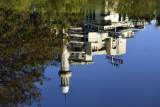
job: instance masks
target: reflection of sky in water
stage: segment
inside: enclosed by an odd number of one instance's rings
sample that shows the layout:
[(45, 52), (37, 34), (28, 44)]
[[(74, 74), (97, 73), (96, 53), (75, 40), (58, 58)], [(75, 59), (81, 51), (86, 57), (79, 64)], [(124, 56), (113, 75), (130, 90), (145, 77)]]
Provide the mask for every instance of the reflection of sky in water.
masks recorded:
[[(67, 102), (65, 102), (64, 96), (61, 91), (60, 82), (60, 77), (58, 76), (58, 72), (60, 69), (60, 67), (48, 67), (46, 70), (46, 76), (51, 77), (51, 81), (45, 82), (43, 86), (39, 86), (42, 91), (42, 96), (45, 98), (41, 102), (42, 106), (47, 107), (67, 107), (71, 106), (76, 107), (131, 107), (159, 107), (160, 105), (159, 101), (160, 97), (160, 68), (159, 64), (160, 56), (159, 58), (160, 52), (160, 42), (159, 44), (160, 38), (160, 30), (155, 30), (154, 25), (150, 25), (146, 27), (145, 31), (139, 31), (135, 33), (135, 38), (131, 39), (127, 39), (127, 47), (126, 54), (122, 56), (124, 61), (124, 65), (120, 65), (120, 68), (114, 67), (110, 64), (108, 62), (105, 55), (94, 56), (92, 60), (96, 63), (90, 65), (76, 66), (70, 66), (70, 70), (72, 71), (72, 76), (70, 79), (70, 90), (67, 96)], [(35, 106), (37, 105), (32, 105)]]

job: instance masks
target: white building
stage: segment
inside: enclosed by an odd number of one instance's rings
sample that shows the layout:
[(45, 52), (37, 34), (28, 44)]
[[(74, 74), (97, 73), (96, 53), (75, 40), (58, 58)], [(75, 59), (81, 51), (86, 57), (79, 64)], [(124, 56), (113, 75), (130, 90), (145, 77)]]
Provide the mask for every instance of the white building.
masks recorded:
[[(124, 39), (124, 37), (128, 36), (123, 33), (123, 35), (121, 34), (120, 38), (115, 39), (108, 34), (110, 33), (94, 32), (90, 32), (86, 34), (83, 34), (83, 36), (80, 36), (76, 34), (70, 34), (71, 36), (69, 44), (69, 51), (68, 51), (70, 55), (69, 59), (70, 63), (71, 64), (76, 66), (77, 65), (83, 65), (92, 64), (95, 62), (92, 59), (93, 56), (96, 55), (103, 55), (107, 54), (114, 55), (118, 55), (125, 54), (126, 52), (126, 39)], [(125, 34), (129, 34), (131, 33), (127, 33)], [(77, 39), (78, 38), (80, 39)], [(82, 41), (79, 41), (80, 40)]]
[(112, 8), (109, 8), (110, 4), (109, 3), (111, 2), (105, 2), (105, 3), (102, 7), (102, 5), (95, 7), (97, 8), (91, 9), (87, 11), (88, 15), (85, 21), (85, 23), (87, 23), (91, 28), (99, 30), (114, 30), (115, 28), (115, 32), (119, 27), (128, 28), (133, 28), (140, 29), (144, 29), (144, 27), (146, 24), (146, 22), (144, 21), (134, 22), (130, 21), (128, 16), (126, 15), (120, 14), (115, 12), (116, 8), (117, 8), (117, 4), (116, 2), (112, 3)]
[(126, 39), (119, 38), (117, 39), (110, 38), (108, 42), (107, 43), (107, 54), (114, 55), (119, 55), (126, 54)]
[(65, 95), (66, 94), (69, 92), (69, 87), (70, 83), (69, 80), (72, 75), (69, 67), (69, 55), (70, 57), (68, 50), (66, 46), (64, 46), (64, 49), (61, 55), (60, 61), (61, 63), (61, 70), (59, 71), (59, 75), (61, 78), (61, 85), (62, 91)]

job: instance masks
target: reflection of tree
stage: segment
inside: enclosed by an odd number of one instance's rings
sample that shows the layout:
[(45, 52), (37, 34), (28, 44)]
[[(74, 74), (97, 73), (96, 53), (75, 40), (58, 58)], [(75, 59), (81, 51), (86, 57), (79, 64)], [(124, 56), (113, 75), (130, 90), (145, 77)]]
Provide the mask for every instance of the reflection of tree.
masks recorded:
[(160, 1), (158, 0), (113, 0), (116, 1), (118, 4), (116, 8), (117, 12), (121, 14), (129, 16), (129, 18), (135, 21), (139, 21), (144, 20), (150, 23), (151, 23), (151, 21), (155, 19), (155, 15), (158, 14), (159, 14), (160, 7), (159, 5)]
[[(41, 19), (39, 14), (35, 18), (33, 14), (31, 15), (24, 11), (20, 12), (20, 13), (12, 10), (0, 9), (0, 26), (0, 80), (0, 105), (6, 105), (11, 104), (15, 105), (23, 103), (30, 104), (31, 104), (40, 100), (41, 99), (41, 95), (40, 91), (34, 84), (35, 82), (39, 82), (43, 85), (43, 80), (49, 79), (44, 76), (45, 65), (46, 61), (56, 59), (58, 55), (61, 51), (62, 45), (62, 39), (61, 35), (56, 35), (50, 28), (45, 25), (45, 21)], [(54, 53), (54, 57), (51, 57), (52, 53)]]
[[(103, 9), (102, 12), (102, 14), (106, 15), (108, 14), (113, 10), (120, 14), (129, 16), (130, 19), (137, 20), (145, 20), (149, 22), (155, 18), (152, 17), (159, 13), (160, 7), (159, 5), (160, 1), (158, 0), (99, 0), (97, 3), (97, 0), (42, 0), (24, 0), (23, 2), (20, 0), (10, 0), (10, 2), (9, 2), (5, 0), (1, 0), (0, 7), (6, 7), (9, 9), (13, 9), (20, 12), (22, 11), (26, 11), (30, 13), (32, 13), (34, 10), (42, 15), (43, 15), (43, 19), (47, 19), (48, 23), (51, 21), (56, 21), (58, 20), (54, 20), (55, 18), (59, 20), (57, 21), (63, 22), (63, 24), (60, 23), (59, 25), (57, 22), (58, 27), (60, 27), (62, 25), (66, 27), (67, 27), (71, 25), (70, 21), (74, 19), (81, 20), (83, 15), (79, 15), (76, 13), (85, 13), (84, 9), (85, 10), (92, 8), (95, 8), (96, 6), (101, 4)], [(106, 14), (105, 8), (108, 10)], [(106, 1), (108, 5), (105, 7), (106, 3)], [(76, 17), (75, 18), (75, 13), (78, 16)], [(73, 21), (75, 25), (75, 23), (77, 21)], [(53, 25), (54, 24), (50, 25), (53, 26)]]
[(4, 105), (13, 104), (15, 105), (24, 103), (31, 104), (40, 100), (41, 96), (40, 90), (33, 84), (36, 82), (40, 82), (42, 85), (44, 80), (48, 79), (44, 75), (45, 65), (47, 61), (51, 60), (53, 61), (58, 58), (58, 56), (61, 52), (63, 48), (64, 41), (63, 40), (66, 34), (62, 31), (69, 29), (68, 28), (77, 24), (84, 18), (84, 13), (80, 12), (80, 13), (73, 12), (73, 13), (67, 12), (69, 13), (64, 13), (52, 11), (52, 13), (34, 12), (32, 14), (28, 11), (21, 11), (16, 8), (4, 8), (0, 8), (0, 66), (0, 105)]
[(35, 82), (39, 82), (43, 83), (43, 79), (44, 80), (48, 79), (44, 76), (44, 67), (40, 66), (34, 67), (32, 67), (24, 63), (20, 56), (17, 57), (13, 56), (11, 57), (13, 58), (1, 57), (0, 62), (0, 100), (0, 104), (3, 105), (13, 104), (14, 105), (25, 103), (30, 105), (31, 104), (40, 100), (41, 96), (40, 90), (34, 85)]
[[(87, 9), (94, 8), (98, 5), (96, 0), (34, 0), (1, 0), (0, 7), (0, 97), (0, 104), (12, 104), (25, 103), (29, 104), (36, 101), (40, 100), (41, 95), (39, 90), (34, 84), (35, 82), (39, 82), (43, 84), (42, 80), (46, 80), (46, 77), (44, 75), (45, 66), (46, 61), (50, 60), (54, 60), (58, 58), (59, 53), (61, 53), (63, 46), (63, 40), (66, 34), (62, 31), (68, 31), (66, 30), (72, 26), (79, 25), (81, 21), (85, 18), (86, 13), (85, 13)], [(153, 1), (146, 0), (100, 0), (97, 2), (103, 6), (102, 14), (106, 14), (105, 9), (109, 9), (107, 15), (113, 10), (123, 15), (127, 15), (136, 22), (136, 21), (143, 20), (150, 22), (155, 18), (155, 14), (159, 14), (160, 7), (158, 5), (160, 0), (151, 0)], [(156, 26), (160, 26), (160, 19), (159, 15), (156, 16), (157, 22)], [(108, 1), (108, 7), (106, 8), (105, 5), (105, 1)]]
[[(126, 16), (128, 16), (130, 20), (135, 21), (133, 22), (142, 21), (146, 21), (150, 23), (151, 23), (151, 21), (155, 19), (157, 20), (157, 25), (156, 23), (157, 28), (159, 26), (158, 21), (159, 23), (159, 18), (154, 16), (158, 15), (159, 16), (160, 12), (159, 14), (160, 7), (159, 5), (160, 1), (158, 0), (103, 0), (103, 2), (101, 6), (102, 7), (103, 7), (102, 13), (108, 15), (109, 13), (110, 10), (113, 10), (121, 15)], [(108, 12), (108, 13), (105, 13), (107, 8)], [(106, 4), (105, 2), (107, 2), (107, 6)]]
[(160, 15), (157, 15), (156, 18), (157, 24), (156, 22), (156, 27), (159, 27), (160, 25)]
[(56, 53), (61, 51), (61, 35), (57, 36), (56, 35), (50, 28), (45, 25), (45, 21), (37, 15), (37, 17), (35, 20), (34, 16), (24, 12), (18, 13), (13, 12), (15, 11), (9, 10), (5, 10), (1, 11), (2, 15), (0, 17), (2, 19), (0, 22), (1, 26), (0, 27), (1, 30), (0, 31), (1, 36), (0, 37), (0, 51), (1, 51), (0, 55), (2, 56), (6, 55), (6, 56), (11, 54), (20, 53), (24, 55), (30, 55), (26, 57), (26, 61), (31, 62), (28, 60), (37, 60), (37, 58), (38, 58), (40, 62), (47, 59), (49, 60), (51, 58), (50, 56), (53, 52)]

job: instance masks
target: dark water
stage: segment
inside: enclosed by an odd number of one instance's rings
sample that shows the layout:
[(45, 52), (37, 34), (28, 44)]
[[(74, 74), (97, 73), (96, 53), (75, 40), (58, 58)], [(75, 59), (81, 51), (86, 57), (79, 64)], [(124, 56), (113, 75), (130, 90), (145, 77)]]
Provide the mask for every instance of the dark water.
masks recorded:
[(159, 12), (160, 8), (158, 5), (160, 2), (157, 0), (135, 0), (131, 1), (117, 0), (112, 1), (106, 0), (101, 0), (98, 2), (94, 0), (74, 1), (67, 0), (63, 1), (53, 0), (36, 1), (31, 0), (17, 1), (13, 0), (9, 2), (2, 0), (0, 4), (0, 87), (0, 107), (38, 107), (36, 106), (44, 107), (160, 107), (160, 65), (159, 67), (160, 53), (160, 31), (159, 27), (160, 23), (160, 17)]

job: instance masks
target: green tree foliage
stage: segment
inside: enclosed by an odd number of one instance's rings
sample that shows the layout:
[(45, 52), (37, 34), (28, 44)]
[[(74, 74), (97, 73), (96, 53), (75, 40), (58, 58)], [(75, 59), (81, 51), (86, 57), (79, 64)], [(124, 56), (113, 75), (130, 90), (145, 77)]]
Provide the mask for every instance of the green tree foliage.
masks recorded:
[[(50, 28), (45, 25), (46, 21), (42, 20), (41, 15), (37, 15), (31, 14), (25, 11), (18, 12), (14, 10), (1, 8), (0, 11), (0, 47), (0, 100), (0, 104), (3, 105), (13, 104), (14, 105), (25, 103), (30, 105), (31, 104), (40, 100), (41, 99), (41, 95), (40, 90), (33, 84), (36, 82), (40, 82), (42, 85), (44, 80), (48, 80), (48, 78), (44, 76), (44, 72), (46, 67), (46, 62), (50, 60), (54, 60), (58, 58), (57, 56), (61, 53), (63, 44), (61, 35), (56, 35)], [(54, 53), (54, 57), (52, 57), (52, 53)]]
[(23, 0), (15, 1), (16, 0), (8, 1), (2, 1), (0, 4), (0, 96), (1, 96), (0, 100), (0, 104), (3, 105), (13, 104), (14, 105), (25, 103), (29, 105), (40, 100), (41, 98), (41, 94), (38, 88), (33, 84), (36, 82), (40, 82), (42, 85), (44, 80), (48, 79), (44, 76), (45, 66), (48, 61), (53, 61), (58, 58), (58, 54), (59, 55), (63, 49), (64, 42), (63, 40), (66, 35), (62, 31), (67, 29), (71, 26), (77, 25), (85, 16), (85, 12), (82, 11), (79, 6), (77, 9), (73, 9), (76, 7), (75, 4), (71, 7), (71, 2), (67, 2), (61, 7), (54, 7), (55, 3), (51, 3), (50, 6), (45, 8), (45, 4), (50, 1), (45, 1), (45, 2), (41, 0), (37, 1), (28, 0), (22, 1)]
[(117, 13), (129, 16), (129, 19), (132, 20), (137, 21), (144, 20), (150, 23), (153, 20), (157, 20), (157, 27), (159, 22), (159, 21), (158, 17), (155, 17), (160, 15), (160, 7), (159, 5), (160, 1), (158, 0), (112, 0), (114, 1), (108, 0), (109, 1), (111, 6), (112, 6)]
[[(104, 9), (108, 9), (108, 11), (114, 11), (120, 14), (128, 15), (130, 19), (135, 21), (144, 20), (150, 22), (154, 19), (158, 20), (156, 26), (160, 26), (160, 11), (159, 0), (98, 0), (100, 1), (94, 0), (0, 0), (0, 97), (0, 105), (14, 104), (15, 105), (24, 103), (31, 104), (40, 100), (41, 98), (41, 94), (38, 88), (33, 84), (36, 82), (40, 82), (42, 85), (44, 80), (48, 78), (44, 76), (44, 72), (48, 61), (53, 61), (58, 58), (58, 55), (62, 52), (64, 44), (64, 39), (66, 35), (64, 32), (68, 30), (71, 26), (75, 26), (80, 25), (82, 20), (86, 17), (86, 10), (90, 9), (99, 8), (103, 8), (102, 12), (106, 14)], [(108, 2), (108, 5), (105, 3)]]

